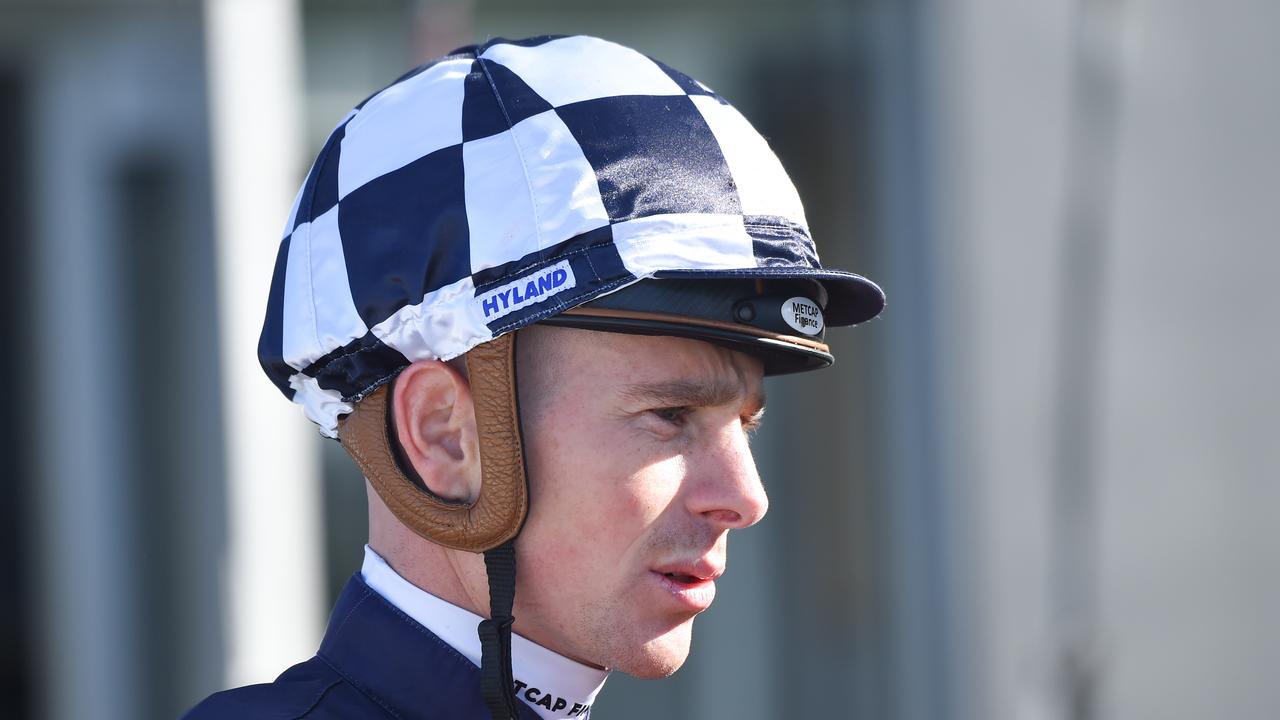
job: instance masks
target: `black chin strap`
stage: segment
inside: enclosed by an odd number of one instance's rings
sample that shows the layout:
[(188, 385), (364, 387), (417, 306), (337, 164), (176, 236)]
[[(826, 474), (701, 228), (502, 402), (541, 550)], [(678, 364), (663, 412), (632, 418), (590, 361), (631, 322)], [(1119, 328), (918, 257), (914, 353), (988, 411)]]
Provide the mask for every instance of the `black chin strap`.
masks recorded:
[(478, 628), (482, 648), (481, 671), (481, 694), (494, 720), (513, 720), (518, 717), (518, 702), (514, 695), (514, 684), (511, 666), (511, 627), (514, 620), (512, 613), (515, 585), (516, 563), (514, 538), (484, 553), (490, 596), (490, 619), (483, 620)]

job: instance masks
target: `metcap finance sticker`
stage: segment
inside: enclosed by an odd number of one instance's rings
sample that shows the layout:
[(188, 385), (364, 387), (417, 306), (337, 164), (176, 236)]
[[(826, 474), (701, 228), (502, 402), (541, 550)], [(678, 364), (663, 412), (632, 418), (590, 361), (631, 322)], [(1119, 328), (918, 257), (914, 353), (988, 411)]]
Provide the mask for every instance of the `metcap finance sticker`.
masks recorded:
[(793, 297), (784, 302), (781, 309), (782, 317), (787, 324), (799, 332), (808, 335), (817, 335), (823, 331), (824, 325), (824, 320), (821, 309), (815, 302), (803, 297)]

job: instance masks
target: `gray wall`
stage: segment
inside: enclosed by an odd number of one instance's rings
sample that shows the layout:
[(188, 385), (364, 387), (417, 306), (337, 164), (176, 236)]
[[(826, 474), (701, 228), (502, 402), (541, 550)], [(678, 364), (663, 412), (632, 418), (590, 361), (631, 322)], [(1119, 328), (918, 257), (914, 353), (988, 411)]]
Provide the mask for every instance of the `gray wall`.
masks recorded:
[[(968, 716), (976, 718), (1069, 717), (1071, 677), (1092, 697), (1097, 718), (1273, 718), (1280, 710), (1280, 689), (1273, 680), (1280, 646), (1280, 545), (1274, 516), (1280, 507), (1280, 458), (1276, 451), (1280, 297), (1270, 276), (1280, 259), (1277, 229), (1280, 218), (1280, 85), (1274, 76), (1280, 8), (1273, 3), (1002, 3), (977, 0), (938, 7), (935, 93), (941, 98), (938, 253), (947, 399), (946, 430), (959, 485), (956, 542), (963, 635), (955, 653)], [(1081, 38), (1115, 88), (1114, 102), (1089, 91), (1094, 66), (1080, 61)], [(1084, 673), (1066, 672), (1064, 656), (1083, 662)], [(1098, 145), (1115, 149), (1108, 158), (1090, 158)]]

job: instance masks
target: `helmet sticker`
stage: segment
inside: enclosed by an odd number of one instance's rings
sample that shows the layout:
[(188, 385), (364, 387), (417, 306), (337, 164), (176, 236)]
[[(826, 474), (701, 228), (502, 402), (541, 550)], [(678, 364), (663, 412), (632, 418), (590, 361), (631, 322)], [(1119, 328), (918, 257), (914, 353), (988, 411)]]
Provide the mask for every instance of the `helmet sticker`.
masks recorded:
[(803, 297), (793, 297), (784, 302), (781, 309), (782, 318), (792, 328), (806, 335), (817, 335), (823, 331), (824, 325), (824, 318), (820, 307), (812, 301)]
[(536, 273), (500, 286), (477, 297), (476, 301), (480, 306), (486, 322), (495, 320), (529, 305), (541, 302), (552, 296), (576, 286), (576, 280), (568, 260), (563, 260)]

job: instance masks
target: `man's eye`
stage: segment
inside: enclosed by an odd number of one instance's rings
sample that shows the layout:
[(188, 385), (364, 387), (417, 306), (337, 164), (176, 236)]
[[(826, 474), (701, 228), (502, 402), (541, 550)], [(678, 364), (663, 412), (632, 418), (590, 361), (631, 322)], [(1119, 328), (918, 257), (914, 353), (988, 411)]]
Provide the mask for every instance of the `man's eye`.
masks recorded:
[(650, 411), (664, 421), (674, 425), (683, 425), (689, 413), (689, 408), (685, 407), (671, 407), (667, 408), (657, 408)]

